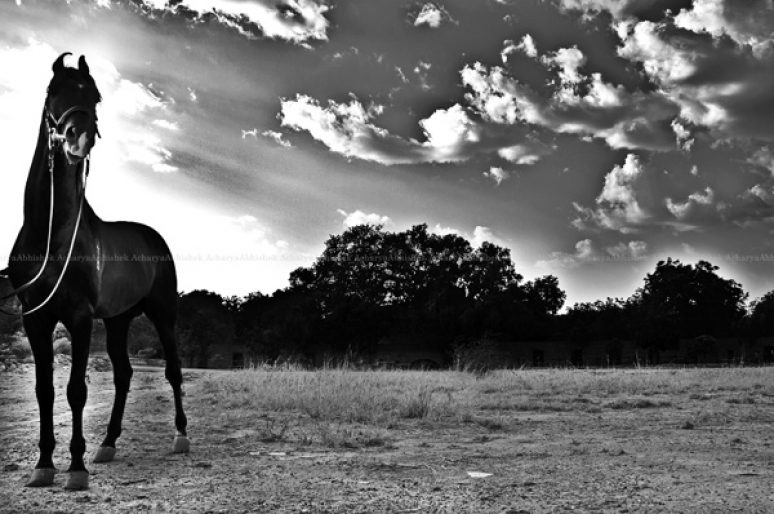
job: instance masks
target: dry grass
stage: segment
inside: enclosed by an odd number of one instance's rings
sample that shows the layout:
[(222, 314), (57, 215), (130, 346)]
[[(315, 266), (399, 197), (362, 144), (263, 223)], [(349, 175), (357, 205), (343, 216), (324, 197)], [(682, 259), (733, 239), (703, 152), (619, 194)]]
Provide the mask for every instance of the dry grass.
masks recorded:
[(314, 371), (261, 368), (214, 375), (205, 379), (198, 394), (210, 404), (240, 417), (248, 417), (269, 412), (303, 417), (317, 422), (324, 439), (337, 439), (329, 434), (331, 423), (388, 428), (411, 421), (464, 423), (475, 422), (486, 428), (499, 429), (507, 425), (501, 417), (520, 412), (576, 412), (597, 413), (607, 410), (690, 408), (695, 405), (701, 406), (689, 420), (695, 425), (714, 424), (735, 414), (729, 409), (748, 407), (774, 396), (774, 370), (770, 368), (593, 370), (501, 370), (479, 375), (457, 371), (362, 371), (343, 368), (331, 368)]

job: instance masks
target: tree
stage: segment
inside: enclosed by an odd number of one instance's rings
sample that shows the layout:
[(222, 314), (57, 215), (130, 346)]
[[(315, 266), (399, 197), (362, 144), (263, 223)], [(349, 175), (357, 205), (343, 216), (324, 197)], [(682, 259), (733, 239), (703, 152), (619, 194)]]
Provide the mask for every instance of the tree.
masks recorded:
[(718, 337), (728, 336), (738, 329), (745, 313), (745, 303), (747, 296), (740, 284), (733, 280), (720, 277), (716, 273), (719, 268), (706, 261), (699, 261), (696, 265), (683, 264), (678, 260), (669, 259), (658, 263), (654, 272), (646, 276), (644, 286), (636, 293), (636, 300), (640, 306), (640, 327), (649, 334), (650, 343), (656, 343), (655, 339), (660, 336), (654, 330), (661, 331), (661, 337), (673, 340), (680, 338), (691, 338), (703, 335)]
[(528, 282), (524, 286), (524, 290), (527, 300), (534, 309), (548, 314), (555, 315), (562, 307), (566, 299), (566, 293), (559, 288), (558, 278), (551, 275), (547, 275)]
[(196, 290), (189, 293), (180, 295), (178, 302), (178, 319), (177, 324), (179, 349), (182, 357), (188, 361), (188, 365), (202, 367), (207, 367), (217, 345), (222, 344), (230, 344), (234, 337), (234, 323), (225, 301), (220, 295), (206, 290)]
[(761, 337), (774, 335), (774, 291), (770, 291), (760, 298), (752, 302), (751, 309), (747, 322), (749, 333), (753, 337)]

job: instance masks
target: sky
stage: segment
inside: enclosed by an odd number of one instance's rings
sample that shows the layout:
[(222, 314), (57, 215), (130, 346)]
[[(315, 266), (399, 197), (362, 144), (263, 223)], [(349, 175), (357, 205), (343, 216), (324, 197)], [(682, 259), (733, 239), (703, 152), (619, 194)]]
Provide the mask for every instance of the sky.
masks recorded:
[(632, 295), (658, 261), (669, 256), (691, 263), (703, 258), (720, 267), (719, 274), (739, 281), (754, 298), (774, 289), (774, 2), (770, 0), (469, 0), (386, 2), (382, 0), (70, 0), (1, 0), (0, 5), (0, 139), (4, 144), (0, 201), (0, 260), (6, 259), (22, 221), (23, 189), (32, 156), (52, 63), (62, 51), (86, 58), (104, 99), (97, 109), (102, 137), (94, 148), (87, 197), (103, 220), (132, 220), (152, 225), (166, 238), (176, 258), (181, 290), (205, 288), (229, 296), (286, 287), (290, 270), (313, 263), (328, 237), (358, 223), (379, 223), (392, 232), (425, 222), (433, 233), (458, 233), (477, 245), (486, 240), (509, 248), (517, 271), (527, 279), (555, 274), (571, 303)]

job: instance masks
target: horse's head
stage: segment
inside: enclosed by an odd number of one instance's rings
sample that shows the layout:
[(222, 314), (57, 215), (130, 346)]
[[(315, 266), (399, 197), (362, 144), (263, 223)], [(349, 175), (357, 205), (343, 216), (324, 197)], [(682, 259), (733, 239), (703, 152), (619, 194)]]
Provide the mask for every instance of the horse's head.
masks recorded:
[(49, 85), (45, 106), (45, 116), (49, 131), (49, 140), (52, 150), (61, 149), (70, 165), (76, 163), (87, 157), (95, 142), (95, 136), (99, 134), (97, 126), (96, 105), (102, 99), (90, 72), (84, 56), (79, 57), (78, 68), (64, 67), (64, 57), (70, 53), (64, 53), (53, 64), (54, 75)]

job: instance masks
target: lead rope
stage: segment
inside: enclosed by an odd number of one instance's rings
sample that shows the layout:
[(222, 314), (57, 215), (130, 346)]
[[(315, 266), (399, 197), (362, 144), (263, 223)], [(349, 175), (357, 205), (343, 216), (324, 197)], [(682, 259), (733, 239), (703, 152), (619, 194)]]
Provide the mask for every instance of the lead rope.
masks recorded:
[[(77, 236), (82, 213), (83, 204), (89, 171), (90, 158), (88, 155), (84, 161), (83, 185), (81, 197), (79, 203), (79, 209), (67, 256), (61, 272), (54, 287), (47, 297), (39, 304), (35, 307), (25, 312), (15, 313), (10, 313), (0, 308), (0, 312), (9, 315), (17, 315), (21, 314), (23, 316), (31, 314), (37, 311), (46, 305), (56, 293), (61, 283), (69, 265)], [(2, 298), (14, 295), (30, 286), (42, 273), (47, 263), (50, 248), (53, 213), (53, 166), (50, 166), (51, 172), (51, 204), (49, 224), (49, 231), (46, 254), (46, 259), (36, 277), (9, 295)], [(51, 165), (54, 161), (50, 153), (49, 161)]]
[(89, 171), (89, 156), (86, 156), (84, 163), (83, 188), (79, 204), (79, 208), (77, 217), (67, 256), (61, 272), (57, 281), (54, 287), (46, 299), (36, 307), (32, 309), (22, 313), (22, 316), (32, 314), (46, 305), (56, 293), (62, 281), (70, 262), (76, 239), (81, 219), (83, 203), (85, 197), (86, 183)]
[[(0, 301), (11, 297), (19, 294), (27, 289), (40, 278), (44, 271), (49, 259), (52, 234), (53, 217), (54, 209), (54, 177), (53, 173), (54, 167), (54, 162), (53, 146), (51, 134), (49, 134), (48, 143), (48, 164), (50, 183), (50, 203), (47, 238), (46, 245), (45, 255), (41, 264), (40, 268), (35, 276), (26, 283), (7, 294), (0, 297)], [(0, 312), (7, 314), (11, 314), (1, 309)]]

